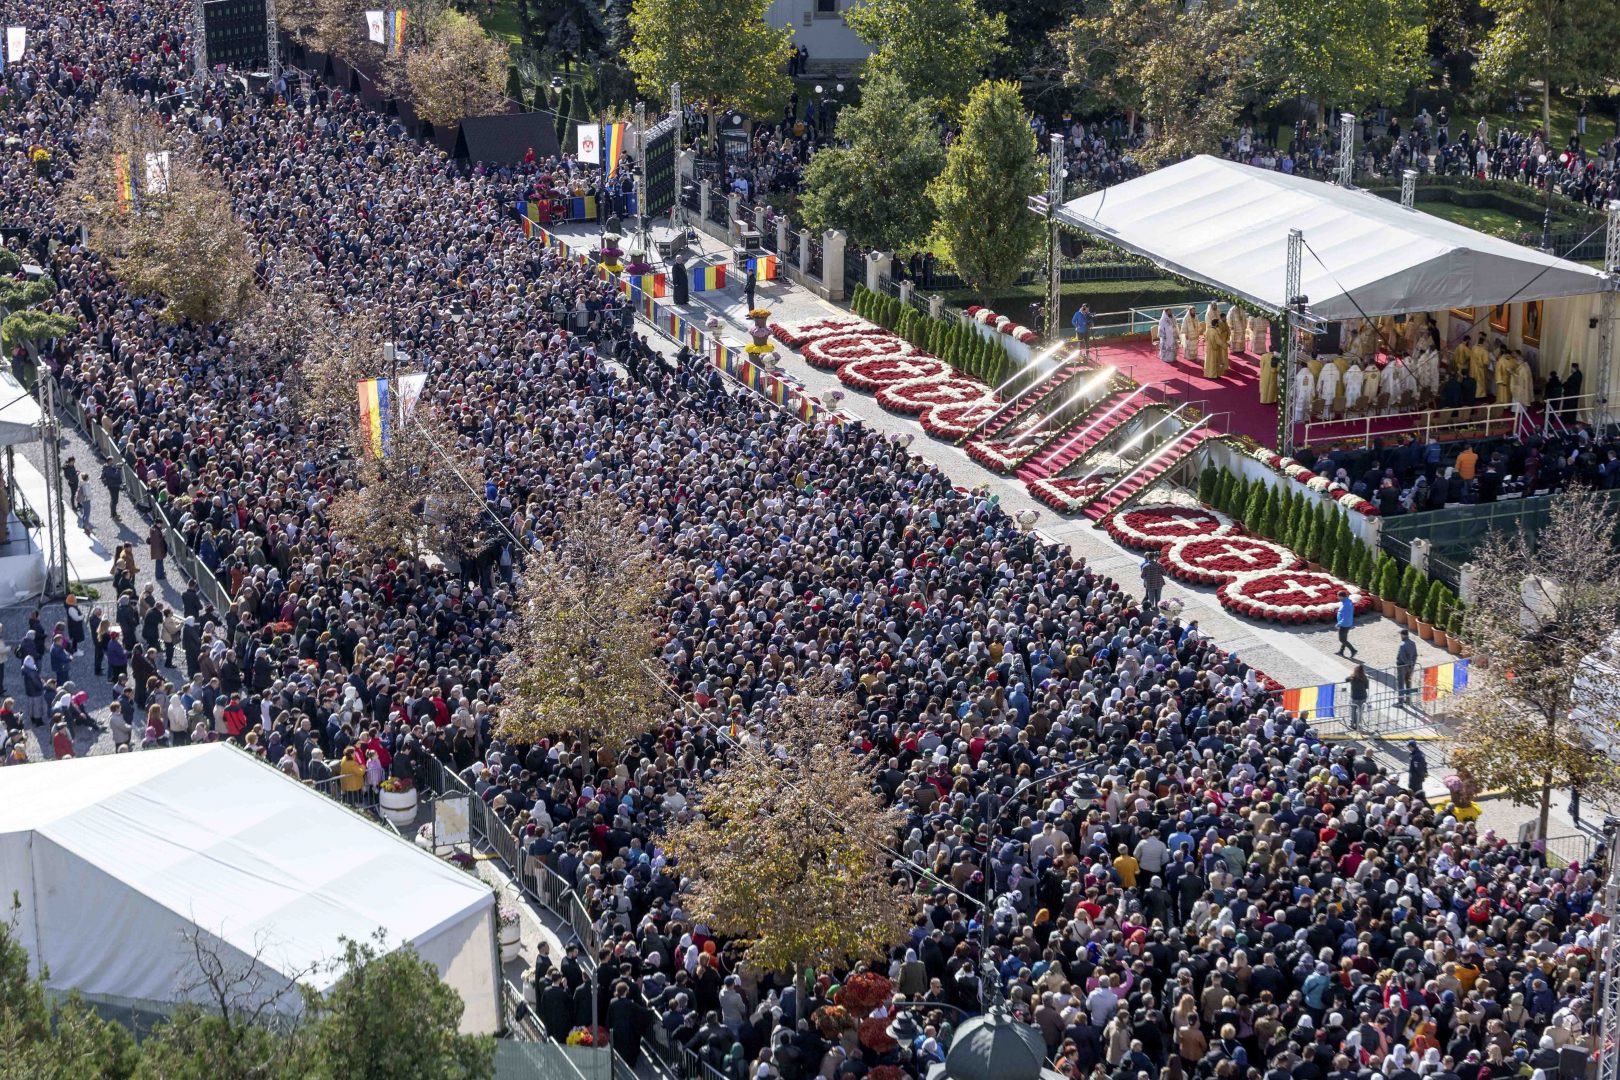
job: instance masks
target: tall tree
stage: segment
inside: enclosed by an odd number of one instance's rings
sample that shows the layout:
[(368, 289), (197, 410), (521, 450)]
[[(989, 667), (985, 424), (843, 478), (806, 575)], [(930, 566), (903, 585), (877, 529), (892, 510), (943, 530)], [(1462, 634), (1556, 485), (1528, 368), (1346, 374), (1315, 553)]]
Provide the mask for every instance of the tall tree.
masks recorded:
[(1044, 180), (1037, 162), (1036, 139), (1023, 108), (1018, 83), (987, 80), (974, 89), (964, 110), (961, 129), (947, 153), (945, 169), (929, 188), (938, 216), (937, 232), (947, 245), (953, 265), (982, 296), (996, 296), (1013, 281), (1043, 234), (1043, 222), (1028, 211), (1027, 198), (1043, 190)]
[(947, 117), (955, 117), (987, 70), (1006, 50), (1006, 17), (988, 13), (974, 0), (869, 0), (846, 10), (845, 21), (874, 50), (865, 70), (894, 73), (913, 95)]
[(1483, 80), (1501, 89), (1516, 91), (1533, 79), (1541, 82), (1543, 127), (1550, 133), (1550, 95), (1559, 88), (1590, 88), (1604, 91), (1620, 74), (1620, 0), (1482, 0), (1493, 21), (1480, 49), (1478, 70)]
[(1253, 74), (1251, 47), (1242, 34), (1244, 11), (1240, 3), (1183, 5), (1179, 0), (1092, 0), (1061, 35), (1069, 59), (1068, 82), (1119, 108), (1141, 112), (1150, 132), (1140, 154), (1145, 165), (1219, 150), (1221, 136), (1229, 131), (1241, 108), (1244, 80)]
[(716, 137), (718, 111), (731, 107), (760, 118), (778, 114), (789, 97), (792, 85), (785, 68), (793, 48), (791, 28), (772, 26), (766, 19), (772, 0), (632, 0), (629, 16), (631, 46), (624, 57), (642, 93), (651, 101), (667, 101), (671, 84), (680, 83), (684, 101), (709, 107), (709, 137)]
[(1593, 730), (1612, 732), (1620, 707), (1620, 685), (1593, 662), (1601, 658), (1614, 667), (1613, 640), (1617, 627), (1615, 596), (1620, 593), (1620, 554), (1615, 550), (1617, 515), (1605, 495), (1576, 488), (1553, 498), (1548, 523), (1533, 539), (1524, 533), (1491, 533), (1474, 558), (1484, 568), (1464, 618), (1463, 638), (1490, 664), (1471, 666), (1469, 690), (1456, 698), (1451, 712), (1461, 721), (1451, 764), (1482, 787), (1503, 787), (1516, 803), (1539, 807), (1538, 835), (1546, 837), (1552, 791), (1576, 783), (1590, 796), (1620, 795), (1620, 765), (1592, 741)]
[(812, 158), (804, 174), (802, 208), (806, 223), (814, 232), (839, 227), (859, 247), (896, 252), (912, 252), (925, 244), (933, 227), (935, 208), (927, 187), (939, 174), (946, 160), (930, 110), (916, 99), (895, 73), (879, 68), (867, 79), (860, 103), (839, 113), (836, 131), (842, 145), (823, 149)]
[(687, 890), (687, 908), (722, 935), (747, 941), (746, 960), (758, 970), (801, 974), (806, 967), (837, 968), (876, 954), (904, 937), (911, 910), (902, 891), (889, 883), (884, 847), (895, 840), (904, 815), (886, 805), (874, 786), (870, 759), (853, 758), (847, 746), (851, 703), (825, 686), (807, 686), (791, 698), (764, 724), (765, 740), (731, 750), (718, 776), (698, 789), (698, 815), (672, 828), (666, 841)]
[(1253, 42), (1260, 49), (1259, 71), (1274, 78), (1272, 93), (1277, 100), (1302, 96), (1316, 99), (1320, 120), (1329, 108), (1344, 106), (1355, 108), (1404, 99), (1406, 91), (1426, 74), (1428, 33), (1423, 0), (1346, 0), (1329, 4), (1315, 0), (1248, 0)]
[(404, 58), (405, 81), (416, 112), (424, 120), (436, 126), (459, 123), (464, 117), (484, 115), (503, 109), (509, 56), (507, 47), (490, 36), (474, 19), (453, 10), (441, 12), (427, 27), (425, 41), (419, 46), (408, 49)]
[(441, 980), (434, 965), (420, 958), (409, 946), (387, 951), (380, 932), (373, 942), (344, 941), (344, 952), (339, 964), (344, 972), (326, 995), (306, 994), (314, 1019), (309, 1035), (323, 1075), (351, 1080), (391, 1080), (408, 1077), (430, 1077), (439, 1080), (479, 1080), (494, 1076), (494, 1039), (460, 1034), (458, 1028), (465, 1006), (457, 992)]
[(501, 639), (508, 649), (500, 667), (504, 694), (498, 717), (502, 732), (526, 741), (572, 734), (615, 749), (654, 726), (663, 708), (663, 685), (649, 665), (654, 649), (657, 606), (670, 570), (661, 564), (637, 516), (611, 496), (592, 496), (566, 514), (556, 535), (525, 558), (513, 614)]

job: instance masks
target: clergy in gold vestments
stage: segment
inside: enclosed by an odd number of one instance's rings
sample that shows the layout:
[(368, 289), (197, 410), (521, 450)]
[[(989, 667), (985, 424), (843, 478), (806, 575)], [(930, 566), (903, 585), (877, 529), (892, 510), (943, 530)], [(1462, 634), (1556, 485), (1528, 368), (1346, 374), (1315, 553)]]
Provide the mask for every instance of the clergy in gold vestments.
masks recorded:
[(1220, 378), (1226, 373), (1228, 362), (1228, 346), (1230, 338), (1230, 329), (1222, 317), (1217, 313), (1205, 331), (1206, 347), (1203, 368), (1205, 378)]
[(1185, 360), (1196, 361), (1199, 354), (1199, 344), (1202, 334), (1202, 326), (1193, 309), (1189, 307), (1184, 314), (1182, 322), (1183, 350)]
[(1278, 396), (1280, 374), (1279, 359), (1276, 354), (1268, 352), (1260, 358), (1259, 399), (1261, 404), (1277, 404)]
[(1366, 410), (1370, 414), (1377, 408), (1381, 379), (1381, 371), (1377, 365), (1369, 361), (1364, 368), (1362, 391)]
[(1512, 401), (1512, 383), (1515, 369), (1519, 363), (1509, 354), (1504, 352), (1497, 360), (1494, 371), (1495, 403), (1499, 405), (1504, 405)]
[(1484, 335), (1480, 334), (1475, 344), (1471, 347), (1469, 355), (1469, 370), (1475, 381), (1478, 398), (1488, 398), (1492, 396), (1492, 390), (1490, 358), (1484, 343)]
[(1533, 378), (1529, 364), (1521, 358), (1516, 357), (1515, 366), (1511, 378), (1511, 398), (1513, 402), (1527, 408), (1532, 404), (1533, 394)]
[(1226, 313), (1226, 319), (1229, 329), (1229, 351), (1241, 352), (1245, 349), (1246, 339), (1247, 315), (1242, 308), (1234, 304), (1228, 307)]

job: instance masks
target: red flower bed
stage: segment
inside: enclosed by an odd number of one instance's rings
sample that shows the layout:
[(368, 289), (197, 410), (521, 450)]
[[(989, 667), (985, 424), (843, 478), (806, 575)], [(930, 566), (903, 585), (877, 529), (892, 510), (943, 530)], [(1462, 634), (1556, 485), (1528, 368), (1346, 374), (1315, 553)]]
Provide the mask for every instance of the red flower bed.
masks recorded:
[(879, 390), (876, 396), (880, 405), (894, 411), (912, 415), (924, 413), (933, 406), (945, 404), (968, 404), (983, 400), (993, 400), (982, 383), (952, 375), (942, 378), (925, 378), (890, 384)]
[(769, 324), (770, 332), (780, 340), (792, 347), (799, 348), (807, 342), (831, 335), (867, 328), (873, 328), (871, 324), (854, 317), (825, 317), (797, 322)]
[(991, 416), (999, 406), (995, 399), (986, 397), (979, 400), (961, 404), (940, 404), (932, 406), (923, 413), (920, 421), (924, 429), (932, 436), (943, 439), (957, 439), (966, 435)]
[(967, 444), (968, 456), (988, 468), (999, 472), (1010, 473), (1031, 456), (1040, 445), (1039, 439), (1029, 439), (1015, 447), (1007, 441), (975, 439)]
[(1073, 477), (1054, 479), (1040, 479), (1029, 482), (1027, 486), (1032, 495), (1057, 510), (1070, 513), (1081, 510), (1113, 483), (1117, 477), (1111, 476)]
[(1294, 553), (1281, 545), (1257, 537), (1232, 535), (1200, 538), (1173, 543), (1164, 548), (1164, 566), (1167, 572), (1182, 580), (1203, 584), (1220, 584), (1246, 574), (1294, 569), (1302, 564)]
[(1136, 507), (1110, 517), (1106, 524), (1107, 531), (1122, 544), (1142, 550), (1158, 550), (1173, 542), (1200, 537), (1227, 536), (1236, 530), (1235, 522), (1229, 517), (1216, 511), (1175, 505), (1162, 504)]
[(1339, 606), (1338, 592), (1345, 589), (1353, 597), (1357, 613), (1368, 611), (1373, 603), (1371, 597), (1355, 586), (1325, 573), (1301, 570), (1279, 571), (1243, 574), (1220, 586), (1216, 593), (1223, 606), (1242, 615), (1291, 624), (1330, 621), (1336, 618)]
[(800, 349), (806, 361), (814, 366), (835, 371), (846, 363), (856, 360), (919, 355), (914, 345), (886, 331), (874, 329), (831, 335), (808, 342)]
[(838, 370), (838, 379), (853, 388), (870, 392), (894, 384), (922, 378), (935, 378), (949, 374), (950, 369), (944, 362), (926, 356), (901, 354), (876, 356), (868, 359), (856, 359), (842, 365)]

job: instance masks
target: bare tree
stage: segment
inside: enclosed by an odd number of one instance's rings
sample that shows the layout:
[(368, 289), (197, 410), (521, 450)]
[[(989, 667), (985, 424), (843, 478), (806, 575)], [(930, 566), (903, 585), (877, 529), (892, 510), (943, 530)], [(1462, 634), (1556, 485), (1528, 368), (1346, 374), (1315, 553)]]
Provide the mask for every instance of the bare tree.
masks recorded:
[(637, 516), (610, 495), (592, 496), (566, 514), (552, 541), (526, 557), (513, 616), (502, 640), (510, 650), (500, 664), (504, 695), (499, 714), (501, 730), (524, 740), (570, 733), (615, 748), (653, 728), (667, 708), (660, 699), (665, 686), (647, 664), (655, 646), (657, 604), (669, 578)]
[(1620, 681), (1615, 674), (1616, 612), (1620, 597), (1620, 554), (1615, 551), (1616, 513), (1607, 495), (1578, 488), (1553, 497), (1548, 523), (1536, 535), (1492, 533), (1474, 559), (1484, 569), (1464, 619), (1463, 636), (1485, 662), (1471, 666), (1469, 690), (1455, 699), (1454, 711), (1461, 725), (1452, 757), (1455, 768), (1482, 787), (1502, 787), (1517, 804), (1539, 806), (1538, 835), (1546, 837), (1552, 790), (1574, 784), (1597, 796), (1620, 794), (1620, 768), (1593, 736), (1614, 742), (1620, 709)]
[(723, 935), (745, 941), (748, 961), (762, 970), (789, 971), (798, 979), (806, 967), (839, 968), (876, 954), (905, 937), (912, 909), (904, 892), (889, 883), (886, 848), (897, 836), (904, 814), (886, 805), (873, 783), (871, 757), (858, 757), (848, 748), (851, 702), (823, 683), (802, 688), (764, 726), (764, 739), (754, 746), (734, 745), (719, 776), (699, 787), (698, 815), (671, 828), (666, 843), (686, 884), (688, 909)]

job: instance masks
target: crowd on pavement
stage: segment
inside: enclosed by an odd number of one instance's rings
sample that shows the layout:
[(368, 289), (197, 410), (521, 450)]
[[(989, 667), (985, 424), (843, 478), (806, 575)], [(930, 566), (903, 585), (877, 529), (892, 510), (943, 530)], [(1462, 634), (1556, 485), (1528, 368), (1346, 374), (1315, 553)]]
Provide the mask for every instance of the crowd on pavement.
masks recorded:
[[(1322, 743), (1244, 660), (1213, 648), (1195, 622), (1149, 606), (1063, 548), (1017, 528), (989, 494), (958, 491), (944, 473), (862, 425), (812, 427), (730, 387), (690, 354), (663, 357), (626, 332), (610, 286), (522, 236), (509, 206), (567, 162), (493, 168), (457, 164), (343, 93), (272, 85), (259, 95), (219, 80), (188, 96), (187, 6), (177, 0), (0, 0), (8, 24), (29, 27), (28, 53), (5, 67), (0, 224), (42, 258), (62, 288), (51, 304), (82, 323), (41, 360), (111, 438), (233, 601), (220, 612), (190, 589), (178, 613), (118, 582), (112, 625), (47, 630), (43, 614), (23, 639), (24, 720), (74, 721), (104, 693), (44, 678), (58, 653), (98, 648), (132, 746), (230, 738), (301, 779), (429, 781), (437, 763), (461, 774), (527, 851), (578, 891), (594, 924), (587, 954), (544, 958), (536, 969), (536, 1012), (558, 1039), (599, 1016), (632, 1064), (649, 1040), (684, 1046), (731, 1080), (919, 1076), (946, 1054), (963, 1018), (1000, 1001), (1037, 1031), (1064, 1076), (1293, 1080), (1552, 1080), (1585, 1072), (1595, 1038), (1592, 986), (1605, 933), (1595, 920), (1599, 867), (1549, 867), (1536, 851), (1444, 816), (1354, 746)], [(164, 101), (180, 143), (226, 179), (264, 274), (305, 270), (340, 302), (390, 311), (400, 349), (429, 375), (426, 392), (481, 463), (493, 545), (482, 557), (442, 565), (362, 558), (331, 531), (330, 503), (354, 474), (286, 406), (289, 373), (241, 344), (230, 327), (170, 323), (79, 243), (72, 207), (59, 200), (80, 117), (109, 88)], [(893, 874), (919, 896), (911, 932), (862, 972), (817, 972), (806, 985), (750, 967), (685, 909), (679, 873), (659, 848), (662, 827), (702, 809), (695, 787), (723, 761), (722, 730), (762, 742), (772, 710), (808, 677), (828, 678), (852, 697), (849, 751), (906, 817)], [(499, 732), (497, 660), (521, 546), (543, 542), (584, 491), (608, 493), (636, 510), (670, 569), (659, 658), (684, 703), (626, 747), (508, 740)]]

